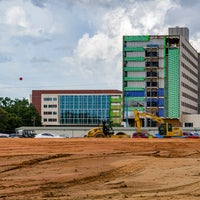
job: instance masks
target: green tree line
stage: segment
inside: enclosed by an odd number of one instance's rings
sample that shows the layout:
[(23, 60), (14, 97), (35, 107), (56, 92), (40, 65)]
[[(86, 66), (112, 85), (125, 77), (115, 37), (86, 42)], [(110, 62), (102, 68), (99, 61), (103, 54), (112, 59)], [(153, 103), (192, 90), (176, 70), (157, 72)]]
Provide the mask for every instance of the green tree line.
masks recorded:
[(3, 98), (0, 98), (0, 132), (11, 133), (11, 132), (15, 132), (15, 128), (22, 126), (40, 126), (41, 124), (41, 118), (38, 112), (34, 106), (26, 99), (25, 98), (21, 100), (17, 99), (13, 100), (7, 97)]

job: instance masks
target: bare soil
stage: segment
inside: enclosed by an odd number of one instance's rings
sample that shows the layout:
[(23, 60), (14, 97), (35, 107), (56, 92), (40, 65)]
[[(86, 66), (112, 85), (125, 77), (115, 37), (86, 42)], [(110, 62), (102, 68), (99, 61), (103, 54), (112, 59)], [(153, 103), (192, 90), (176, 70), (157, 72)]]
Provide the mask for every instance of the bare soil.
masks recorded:
[(106, 199), (123, 200), (189, 200), (200, 200), (200, 139), (139, 139), (96, 138), (78, 138), (56, 139), (33, 139), (11, 138), (13, 139), (2, 138), (0, 141), (0, 200), (16, 200), (20, 199), (27, 200), (49, 199), (56, 200), (102, 200)]

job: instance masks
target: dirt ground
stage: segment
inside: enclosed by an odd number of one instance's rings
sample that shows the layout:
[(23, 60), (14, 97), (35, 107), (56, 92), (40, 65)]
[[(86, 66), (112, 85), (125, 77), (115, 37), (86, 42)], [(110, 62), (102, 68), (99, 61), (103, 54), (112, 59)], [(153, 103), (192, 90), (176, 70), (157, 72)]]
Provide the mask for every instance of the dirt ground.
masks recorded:
[(200, 139), (139, 139), (89, 138), (44, 139), (1, 138), (0, 141), (0, 200), (16, 200), (20, 199), (27, 200), (49, 199), (64, 200), (95, 200), (109, 199), (120, 200), (186, 200), (200, 200)]

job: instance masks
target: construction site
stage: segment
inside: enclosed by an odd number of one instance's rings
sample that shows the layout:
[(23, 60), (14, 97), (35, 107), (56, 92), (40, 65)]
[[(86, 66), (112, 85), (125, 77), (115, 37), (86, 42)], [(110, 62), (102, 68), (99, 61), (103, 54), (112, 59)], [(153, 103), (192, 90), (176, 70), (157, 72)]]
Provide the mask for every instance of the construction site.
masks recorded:
[(200, 139), (187, 139), (173, 138), (161, 139), (123, 138), (119, 139), (113, 138), (68, 138), (64, 139), (8, 138), (1, 138), (0, 141), (0, 200), (32, 199), (37, 200), (41, 199), (64, 200), (81, 200), (85, 199), (98, 200), (111, 199), (120, 200), (124, 199), (131, 200), (168, 200), (172, 199), (179, 200), (198, 200), (200, 196), (200, 168), (199, 170), (200, 154), (199, 147), (200, 143)]
[[(122, 91), (116, 90), (33, 90), (31, 101), (41, 115), (42, 127), (34, 127), (34, 120), (32, 127), (20, 127), (16, 129), (15, 138), (0, 138), (0, 199), (5, 200), (27, 199), (77, 200), (89, 199), (96, 200), (114, 199), (119, 200), (125, 199), (130, 200), (196, 200), (200, 198), (200, 170), (199, 166), (200, 158), (200, 139), (198, 131), (200, 131), (199, 116), (200, 110), (198, 102), (199, 92), (198, 53), (189, 42), (189, 29), (177, 27), (169, 30), (169, 35), (153, 35), (123, 36), (123, 58)], [(116, 126), (112, 129), (111, 122)]]

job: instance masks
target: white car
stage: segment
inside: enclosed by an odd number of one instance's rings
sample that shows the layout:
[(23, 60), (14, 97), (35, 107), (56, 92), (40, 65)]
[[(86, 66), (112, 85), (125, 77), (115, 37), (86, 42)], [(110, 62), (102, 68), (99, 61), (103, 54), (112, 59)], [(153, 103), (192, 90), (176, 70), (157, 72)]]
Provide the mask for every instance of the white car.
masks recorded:
[(9, 134), (1, 133), (0, 134), (0, 138), (8, 138), (9, 136)]
[(35, 138), (64, 138), (58, 135), (56, 135), (52, 133), (48, 133), (44, 132), (46, 133), (41, 133), (36, 135)]

